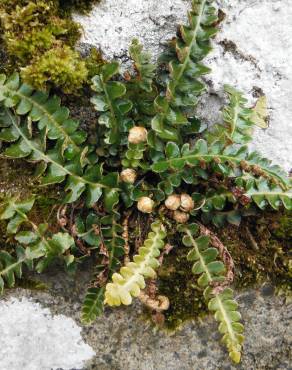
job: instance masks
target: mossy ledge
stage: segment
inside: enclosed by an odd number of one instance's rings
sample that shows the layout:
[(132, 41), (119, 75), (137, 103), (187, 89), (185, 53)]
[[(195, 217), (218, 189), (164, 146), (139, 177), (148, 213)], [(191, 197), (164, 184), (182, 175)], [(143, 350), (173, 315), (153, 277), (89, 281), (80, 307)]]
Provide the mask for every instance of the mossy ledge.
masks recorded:
[[(291, 301), (292, 296), (291, 281), (292, 274), (291, 255), (292, 231), (292, 211), (283, 211), (282, 213), (270, 212), (244, 219), (239, 227), (230, 225), (215, 230), (232, 255), (236, 270), (234, 286), (237, 292), (250, 288), (258, 288), (267, 283), (273, 284), (277, 293), (286, 296), (287, 302)], [(189, 249), (179, 244), (164, 259), (163, 264), (158, 271), (157, 285), (159, 294), (167, 296), (171, 302), (168, 310), (164, 312), (164, 327), (169, 333), (178, 329), (187, 321), (194, 320), (206, 315), (208, 311), (205, 301), (191, 271), (191, 263), (185, 259)], [(145, 318), (152, 320), (149, 309), (145, 309)]]

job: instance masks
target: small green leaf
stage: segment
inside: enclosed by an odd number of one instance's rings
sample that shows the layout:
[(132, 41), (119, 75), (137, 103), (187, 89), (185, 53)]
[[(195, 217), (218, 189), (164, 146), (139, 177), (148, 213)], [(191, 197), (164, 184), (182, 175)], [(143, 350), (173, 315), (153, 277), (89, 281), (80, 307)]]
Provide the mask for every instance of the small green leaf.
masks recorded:
[(166, 146), (165, 153), (166, 151), (166, 157), (169, 158), (178, 158), (180, 156), (180, 152), (179, 148), (177, 144), (172, 142), (168, 142)]
[(106, 82), (119, 72), (119, 63), (117, 62), (111, 62), (113, 63), (108, 63), (103, 66), (102, 67), (101, 72), (102, 70), (102, 78), (104, 82)]
[(19, 232), (15, 237), (15, 239), (19, 242), (23, 244), (30, 244), (34, 242), (38, 239), (38, 237), (34, 232), (30, 231), (21, 231), (23, 232)]

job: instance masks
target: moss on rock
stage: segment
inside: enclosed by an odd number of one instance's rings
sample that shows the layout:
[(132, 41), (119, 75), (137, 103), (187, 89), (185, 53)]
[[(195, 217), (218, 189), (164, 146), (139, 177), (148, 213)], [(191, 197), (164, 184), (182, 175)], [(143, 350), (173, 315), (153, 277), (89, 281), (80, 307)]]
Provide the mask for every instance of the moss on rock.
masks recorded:
[[(1, 159), (0, 164), (0, 213), (1, 211), (1, 204), (9, 198), (17, 197), (18, 200), (23, 200), (33, 196), (37, 193), (35, 205), (29, 215), (30, 219), (37, 224), (42, 223), (49, 223), (49, 227), (52, 231), (57, 232), (59, 228), (56, 219), (57, 206), (59, 203), (58, 199), (59, 191), (58, 186), (45, 187), (39, 187), (36, 181), (33, 177), (34, 169), (32, 165), (27, 162), (24, 167), (22, 160), (11, 160)], [(6, 236), (6, 221), (0, 221), (0, 242), (1, 246), (9, 249), (14, 242), (13, 240)]]
[[(256, 287), (267, 281), (276, 287), (278, 293), (285, 294), (288, 299), (291, 295), (292, 261), (291, 257), (292, 229), (292, 212), (287, 211), (282, 213), (266, 212), (260, 216), (247, 217), (239, 227), (228, 225), (220, 229), (213, 229), (220, 238), (231, 254), (235, 264), (235, 278), (234, 285), (237, 290), (249, 287)], [(195, 319), (207, 313), (207, 308), (201, 290), (196, 284), (196, 280), (191, 271), (191, 264), (185, 259), (189, 249), (181, 246), (177, 241), (177, 246), (164, 260), (163, 264), (158, 273), (158, 294), (162, 294), (168, 297), (170, 301), (170, 308), (164, 313), (165, 319), (165, 328), (173, 330), (180, 326), (184, 322), (191, 319)]]
[(67, 46), (60, 46), (49, 50), (42, 55), (38, 57), (34, 63), (22, 69), (21, 75), (24, 81), (38, 89), (41, 89), (45, 86), (57, 86), (62, 89), (64, 93), (76, 93), (87, 79), (87, 71), (85, 62), (80, 59), (77, 52)]
[(87, 13), (91, 10), (93, 5), (100, 2), (100, 0), (59, 0), (59, 4), (61, 9), (72, 11), (72, 10), (77, 12), (80, 13)]
[(63, 1), (53, 0), (49, 1), (35, 0), (3, 0), (0, 5), (0, 18), (3, 31), (1, 44), (5, 49), (1, 56), (1, 61), (5, 63), (4, 72), (9, 73), (16, 69), (20, 70), (23, 80), (38, 89), (46, 89), (53, 86), (61, 89), (66, 93), (77, 93), (87, 80), (88, 72), (86, 63), (73, 48), (80, 36), (81, 32), (80, 25), (71, 19), (71, 9), (84, 11), (89, 8), (92, 1)]
[(192, 264), (186, 260), (186, 256), (188, 251), (187, 248), (179, 247), (173, 251), (170, 255), (166, 257), (158, 272), (158, 285), (159, 293), (168, 297), (170, 301), (170, 308), (165, 313), (165, 328), (172, 331), (181, 326), (182, 323), (186, 321), (202, 315), (207, 311), (207, 308), (201, 292), (192, 273)]

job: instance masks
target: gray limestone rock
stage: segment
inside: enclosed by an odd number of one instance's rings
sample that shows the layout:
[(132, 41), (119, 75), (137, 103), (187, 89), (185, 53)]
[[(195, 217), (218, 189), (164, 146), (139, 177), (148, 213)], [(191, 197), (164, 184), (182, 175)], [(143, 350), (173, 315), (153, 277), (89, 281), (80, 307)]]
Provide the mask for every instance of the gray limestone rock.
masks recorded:
[[(80, 325), (80, 312), (85, 286), (89, 276), (87, 271), (79, 272), (74, 279), (63, 273), (52, 270), (41, 278), (50, 288), (46, 291), (34, 291), (19, 289), (8, 291), (0, 303), (0, 358), (1, 370), (45, 370), (62, 368), (64, 370), (80, 369), (85, 370), (210, 370), (289, 370), (292, 361), (290, 348), (292, 339), (291, 320), (291, 307), (285, 305), (282, 297), (276, 297), (272, 287), (268, 285), (258, 289), (245, 291), (237, 294), (245, 328), (246, 340), (244, 346), (242, 363), (238, 366), (233, 366), (229, 361), (227, 351), (219, 344), (220, 336), (217, 331), (217, 325), (211, 316), (199, 321), (187, 322), (181, 329), (171, 336), (163, 331), (157, 330), (144, 318), (142, 308), (136, 300), (134, 306), (115, 309), (107, 308), (104, 315), (91, 325), (82, 328), (83, 341), (79, 339), (76, 324)], [(7, 307), (17, 306), (24, 311), (20, 321), (17, 315), (9, 318), (9, 312), (13, 314), (16, 310), (4, 309), (4, 302)], [(38, 303), (52, 312), (41, 313)], [(33, 331), (28, 324), (32, 320), (37, 320), (33, 325)], [(30, 314), (26, 308), (28, 304), (26, 299), (30, 299)], [(72, 367), (72, 355), (76, 360), (76, 365)], [(17, 325), (22, 325), (22, 330), (16, 330)], [(28, 353), (32, 362), (27, 363)], [(54, 320), (54, 325), (47, 320)], [(80, 360), (83, 364), (80, 368)], [(17, 357), (13, 356), (17, 352)], [(45, 344), (41, 345), (42, 340)]]

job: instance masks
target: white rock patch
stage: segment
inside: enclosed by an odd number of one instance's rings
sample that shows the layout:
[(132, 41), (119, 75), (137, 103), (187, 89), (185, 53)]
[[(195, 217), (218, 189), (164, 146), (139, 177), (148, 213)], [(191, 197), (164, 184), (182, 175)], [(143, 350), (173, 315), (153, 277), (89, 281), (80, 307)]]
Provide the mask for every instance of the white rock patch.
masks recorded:
[(90, 15), (80, 15), (76, 14), (74, 18), (77, 22), (81, 23), (84, 29), (84, 33), (81, 42), (97, 46), (101, 48), (107, 58), (120, 57), (126, 55), (130, 44), (133, 38), (138, 38), (145, 43), (145, 45), (155, 56), (159, 52), (159, 44), (172, 38), (176, 31), (177, 24), (185, 21), (190, 4), (190, 0), (102, 0), (92, 11)]
[(48, 309), (42, 307), (37, 303), (24, 297), (21, 301), (12, 297), (8, 301), (0, 300), (0, 370), (51, 370), (60, 369), (64, 370), (75, 369), (81, 369), (87, 360), (91, 359), (95, 354), (91, 347), (84, 342), (81, 336), (81, 329), (72, 319), (62, 315), (53, 316)]
[[(287, 170), (292, 169), (292, 36), (292, 2), (288, 0), (237, 0), (231, 1), (226, 12), (228, 17), (216, 39), (216, 44), (213, 52), (209, 58), (209, 65), (212, 69), (212, 74), (206, 78), (211, 82), (212, 87), (211, 91), (219, 95), (222, 94), (224, 84), (231, 84), (246, 93), (250, 100), (254, 102), (253, 92), (259, 89), (267, 96), (270, 116), (270, 127), (266, 130), (257, 130), (254, 141), (253, 147), (275, 162), (280, 164)], [(223, 41), (228, 44), (231, 40), (236, 47), (235, 51), (227, 51), (219, 43)]]
[[(253, 146), (263, 154), (289, 171), (292, 166), (292, 156), (291, 152), (292, 138), (292, 0), (216, 0), (215, 3), (226, 9), (227, 17), (214, 43), (214, 51), (208, 59), (208, 63), (213, 69), (212, 74), (208, 77), (212, 101), (205, 104), (205, 98), (200, 111), (203, 118), (213, 121), (218, 119), (218, 107), (221, 100), (224, 84), (231, 84), (245, 92), (251, 101), (255, 100), (253, 96), (254, 91), (259, 89), (268, 97), (269, 111), (271, 116), (270, 127), (266, 130), (257, 130)], [(149, 50), (156, 56), (161, 49), (161, 43), (174, 36), (177, 24), (186, 21), (186, 14), (190, 4), (190, 0), (102, 0), (100, 4), (95, 7), (89, 16), (82, 16), (76, 15), (75, 19), (81, 23), (84, 28), (83, 42), (89, 44), (101, 47), (106, 57), (125, 57), (129, 45), (133, 37), (138, 37)], [(220, 45), (223, 40), (234, 42), (235, 50), (229, 50)]]

